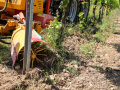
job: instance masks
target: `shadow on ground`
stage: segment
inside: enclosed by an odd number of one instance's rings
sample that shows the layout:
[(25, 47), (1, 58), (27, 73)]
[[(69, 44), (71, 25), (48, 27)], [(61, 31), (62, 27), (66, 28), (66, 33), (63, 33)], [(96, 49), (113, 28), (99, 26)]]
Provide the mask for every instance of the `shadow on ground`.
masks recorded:
[[(111, 81), (112, 81), (113, 84), (119, 87), (120, 85), (120, 66), (119, 66), (115, 68), (113, 67), (106, 67), (106, 69), (104, 71), (103, 68), (101, 68), (98, 70), (102, 73), (106, 74), (106, 78)], [(120, 52), (120, 44), (112, 43), (109, 44), (112, 45), (113, 45), (115, 49), (116, 49), (119, 54)], [(116, 34), (120, 34), (120, 33), (116, 33)]]
[(4, 65), (4, 64), (7, 65), (8, 68), (12, 69), (12, 60), (10, 50), (10, 45), (5, 44), (1, 43), (0, 44), (0, 63)]
[(120, 44), (112, 43), (109, 44), (112, 45), (113, 45), (116, 50), (120, 53)]
[(108, 79), (112, 81), (114, 85), (118, 86), (119, 88), (120, 84), (120, 67), (119, 69), (115, 69), (113, 68), (107, 67), (105, 71), (106, 77)]
[(114, 32), (114, 34), (120, 35), (120, 32)]
[(120, 87), (120, 68), (116, 68), (106, 67), (105, 71), (102, 67), (94, 66), (93, 66), (91, 67), (97, 70), (99, 70), (99, 72), (106, 75), (106, 79), (110, 80), (114, 85)]
[(5, 45), (1, 43), (0, 44), (0, 62), (8, 60), (9, 61), (11, 61), (10, 48), (10, 46), (9, 45)]

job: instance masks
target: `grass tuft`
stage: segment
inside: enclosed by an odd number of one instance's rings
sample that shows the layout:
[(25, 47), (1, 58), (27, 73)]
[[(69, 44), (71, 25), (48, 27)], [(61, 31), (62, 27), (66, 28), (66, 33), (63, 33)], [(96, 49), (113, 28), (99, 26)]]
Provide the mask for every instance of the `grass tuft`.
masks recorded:
[(95, 43), (93, 42), (89, 43), (85, 43), (81, 45), (81, 49), (80, 49), (83, 54), (88, 57), (92, 57), (91, 58), (95, 56), (95, 48), (94, 50)]
[(0, 44), (0, 63), (3, 61), (7, 60), (8, 61), (12, 61), (11, 58), (10, 49), (10, 45), (5, 44), (1, 43)]

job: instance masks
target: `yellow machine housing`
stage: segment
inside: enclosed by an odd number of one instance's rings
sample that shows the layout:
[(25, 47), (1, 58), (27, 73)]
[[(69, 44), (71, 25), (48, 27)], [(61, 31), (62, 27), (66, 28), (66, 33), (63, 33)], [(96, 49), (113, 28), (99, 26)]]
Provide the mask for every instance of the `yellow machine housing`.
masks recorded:
[[(1, 20), (0, 27), (0, 34), (9, 34), (11, 30), (16, 30), (16, 27), (18, 27), (18, 21), (14, 20), (14, 18), (6, 15), (6, 13), (5, 15), (4, 13), (0, 15), (0, 19), (6, 21), (6, 24), (2, 24), (2, 22)], [(10, 12), (10, 14), (15, 14), (16, 11), (14, 10), (20, 10), (21, 12), (26, 10), (26, 1), (28, 0), (8, 0), (7, 7), (6, 6), (6, 11)], [(43, 0), (35, 0), (34, 3), (34, 13), (43, 13)], [(33, 29), (35, 29), (39, 34), (42, 28), (41, 25), (41, 22), (34, 21), (33, 24)], [(5, 0), (0, 0), (0, 9), (4, 8), (5, 2)]]
[[(26, 4), (26, 0), (8, 0), (7, 10), (8, 9), (12, 9), (21, 10), (25, 10), (26, 6), (25, 8)], [(43, 0), (35, 0), (34, 3), (34, 13), (43, 13)], [(5, 3), (5, 0), (0, 0), (0, 9), (4, 7)]]

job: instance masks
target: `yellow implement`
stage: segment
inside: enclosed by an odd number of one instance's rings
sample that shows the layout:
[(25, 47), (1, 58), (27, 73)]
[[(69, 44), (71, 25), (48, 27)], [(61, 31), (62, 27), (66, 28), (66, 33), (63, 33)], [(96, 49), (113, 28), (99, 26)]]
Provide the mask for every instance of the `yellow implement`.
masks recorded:
[[(7, 11), (9, 11), (9, 9), (23, 10), (25, 10), (26, 4), (26, 0), (8, 0)], [(43, 13), (43, 0), (35, 0), (34, 3), (34, 13)], [(0, 0), (0, 7), (3, 8), (5, 4), (5, 0)]]

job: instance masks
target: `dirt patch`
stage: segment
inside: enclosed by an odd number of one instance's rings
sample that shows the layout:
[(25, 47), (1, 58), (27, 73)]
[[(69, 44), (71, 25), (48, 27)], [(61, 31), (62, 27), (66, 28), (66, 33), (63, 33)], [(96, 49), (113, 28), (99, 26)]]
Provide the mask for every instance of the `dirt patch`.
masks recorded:
[[(32, 90), (51, 90), (49, 89), (57, 90), (61, 89), (62, 90), (106, 90), (119, 90), (120, 88), (120, 35), (119, 37), (120, 32), (118, 28), (114, 31), (116, 32), (110, 36), (105, 42), (107, 43), (104, 45), (100, 43), (95, 43), (95, 50), (96, 48), (95, 57), (93, 58), (86, 58), (80, 50), (81, 46), (84, 42), (88, 42), (88, 41), (76, 35), (72, 35), (65, 39), (64, 46), (65, 50), (67, 50), (69, 54), (65, 61), (64, 66), (64, 67), (60, 73), (59, 74), (47, 75), (44, 69), (42, 69), (39, 67), (32, 68), (28, 77), (27, 77), (24, 75), (22, 75), (22, 70), (15, 71), (11, 70), (11, 66), (6, 64), (8, 62), (0, 64), (0, 90), (9, 90), (20, 89), (27, 90), (25, 89)], [(120, 18), (117, 18), (118, 23), (120, 22)], [(118, 25), (117, 23), (116, 26)]]

